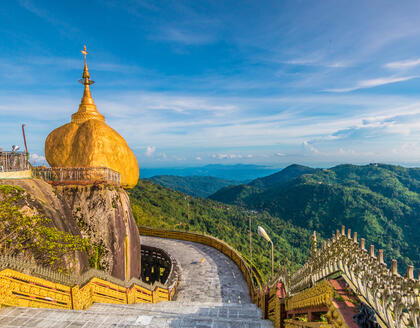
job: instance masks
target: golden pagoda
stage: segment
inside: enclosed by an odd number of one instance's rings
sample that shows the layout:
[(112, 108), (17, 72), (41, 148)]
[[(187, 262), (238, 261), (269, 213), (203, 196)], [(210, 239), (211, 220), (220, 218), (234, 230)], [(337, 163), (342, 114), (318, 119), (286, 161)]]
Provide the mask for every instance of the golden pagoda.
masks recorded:
[(78, 111), (72, 115), (71, 122), (64, 125), (52, 131), (48, 136), (45, 143), (45, 151), (46, 159), (51, 167), (106, 167), (114, 170), (120, 173), (122, 186), (126, 188), (131, 188), (136, 185), (139, 177), (139, 167), (135, 156), (124, 139), (114, 130), (105, 123), (105, 119), (103, 115), (99, 113), (93, 100), (90, 91), (90, 86), (95, 82), (90, 79), (86, 57), (87, 53), (85, 45), (83, 52), (85, 61), (82, 79), (78, 81), (84, 85), (84, 91)]

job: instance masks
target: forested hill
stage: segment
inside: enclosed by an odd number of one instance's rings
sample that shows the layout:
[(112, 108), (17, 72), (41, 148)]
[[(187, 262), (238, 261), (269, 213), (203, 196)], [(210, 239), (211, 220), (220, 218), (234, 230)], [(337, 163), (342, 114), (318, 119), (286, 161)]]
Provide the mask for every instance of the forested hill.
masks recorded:
[[(329, 237), (332, 231), (342, 224), (356, 231), (370, 243), (375, 244), (376, 248), (384, 248), (388, 264), (391, 258), (396, 258), (405, 265), (414, 264), (417, 269), (420, 265), (420, 244), (419, 240), (420, 230), (420, 169), (380, 164), (371, 164), (366, 166), (346, 165), (340, 165), (329, 169), (301, 170), (302, 174), (290, 179), (284, 179), (277, 183), (261, 183), (255, 180), (248, 184), (224, 188), (214, 194), (210, 198), (226, 203), (246, 205), (248, 208), (260, 211), (268, 211), (271, 215), (280, 217), (296, 226), (318, 231), (325, 237)], [(289, 170), (287, 168), (277, 174)]]
[(270, 175), (260, 178), (256, 179), (252, 181), (248, 184), (249, 186), (261, 188), (265, 189), (278, 184), (282, 184), (290, 181), (304, 174), (312, 173), (317, 170), (309, 167), (296, 164), (293, 164), (280, 171)]
[(241, 183), (238, 181), (227, 180), (209, 176), (185, 176), (163, 175), (159, 175), (146, 179), (151, 181), (156, 184), (191, 195), (197, 197), (206, 197), (214, 193), (224, 187), (231, 185), (236, 185)]
[[(137, 186), (129, 192), (133, 213), (137, 224), (168, 229), (184, 229), (189, 231), (204, 232), (224, 240), (237, 249), (248, 258), (249, 256), (249, 242), (248, 219), (251, 214), (253, 221), (252, 227), (253, 235), (254, 259), (258, 267), (262, 268), (263, 272), (267, 274), (271, 268), (269, 244), (263, 239), (257, 235), (257, 226), (260, 225), (264, 227), (274, 242), (276, 266), (280, 263), (288, 266), (293, 270), (305, 262), (309, 253), (311, 234), (309, 230), (297, 227), (278, 218), (271, 216), (267, 212), (253, 213), (239, 206), (227, 205), (207, 199), (203, 199), (191, 197), (186, 198), (186, 194), (163, 187), (146, 180), (140, 180)], [(189, 218), (187, 201), (189, 201)]]

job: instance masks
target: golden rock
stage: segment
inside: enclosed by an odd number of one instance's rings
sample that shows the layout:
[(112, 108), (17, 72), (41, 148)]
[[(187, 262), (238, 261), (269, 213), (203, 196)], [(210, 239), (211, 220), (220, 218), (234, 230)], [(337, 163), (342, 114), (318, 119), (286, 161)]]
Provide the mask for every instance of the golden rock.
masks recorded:
[(45, 151), (46, 159), (51, 167), (106, 167), (115, 170), (121, 174), (121, 182), (124, 188), (131, 188), (136, 185), (139, 177), (139, 167), (135, 156), (122, 136), (106, 124), (104, 116), (98, 112), (90, 93), (90, 85), (94, 83), (90, 78), (89, 72), (87, 67), (86, 56), (87, 53), (86, 48), (82, 52), (85, 56), (85, 64), (81, 82), (84, 86), (84, 93), (78, 111), (72, 115), (71, 122), (60, 127), (52, 131), (48, 136), (45, 143)]

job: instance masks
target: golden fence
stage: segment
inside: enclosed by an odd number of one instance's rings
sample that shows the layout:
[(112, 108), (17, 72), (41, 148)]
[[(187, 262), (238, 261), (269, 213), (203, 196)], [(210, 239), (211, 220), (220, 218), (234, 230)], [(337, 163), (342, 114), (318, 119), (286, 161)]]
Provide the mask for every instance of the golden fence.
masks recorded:
[(87, 308), (95, 302), (120, 304), (153, 303), (172, 300), (179, 280), (179, 269), (175, 261), (169, 276), (164, 284), (157, 282), (149, 284), (135, 278), (125, 281), (113, 277), (102, 271), (91, 269), (79, 276), (67, 276), (39, 266), (29, 261), (25, 261), (9, 256), (0, 256), (0, 306), (13, 306), (70, 309), (82, 310)]
[(267, 310), (266, 318), (273, 322), (275, 327), (275, 328), (279, 328), (280, 327), (281, 317), (281, 310), (282, 304), (281, 300), (277, 295), (277, 286), (274, 286), (268, 290), (267, 297), (266, 296), (267, 301), (266, 312)]
[(121, 183), (121, 177), (120, 173), (109, 168), (103, 167), (33, 167), (32, 170), (33, 177), (42, 179), (54, 185), (64, 185), (83, 184), (104, 183), (120, 185)]
[(288, 297), (285, 302), (285, 307), (286, 311), (288, 311), (310, 307), (329, 306), (334, 296), (334, 292), (332, 287), (327, 280), (323, 280), (323, 281), (308, 289), (291, 297)]
[(313, 237), (311, 256), (302, 268), (292, 276), (285, 278), (289, 285), (289, 296), (304, 292), (324, 279), (336, 275), (341, 276), (360, 300), (368, 305), (376, 314), (377, 320), (381, 327), (398, 328), (420, 328), (420, 280), (416, 278), (413, 266), (408, 266), (404, 277), (399, 274), (397, 268), (397, 261), (393, 260), (389, 269), (383, 259), (383, 249), (376, 254), (373, 244), (367, 251), (365, 244), (365, 239), (361, 238), (359, 243), (357, 233), (352, 234), (350, 229), (346, 230), (343, 225), (340, 232), (338, 229), (331, 239), (324, 241), (322, 246), (318, 248), (316, 241), (316, 233)]
[(289, 319), (285, 319), (287, 320), (284, 320), (284, 327), (287, 328), (334, 328), (334, 325), (326, 323), (320, 322), (307, 322)]

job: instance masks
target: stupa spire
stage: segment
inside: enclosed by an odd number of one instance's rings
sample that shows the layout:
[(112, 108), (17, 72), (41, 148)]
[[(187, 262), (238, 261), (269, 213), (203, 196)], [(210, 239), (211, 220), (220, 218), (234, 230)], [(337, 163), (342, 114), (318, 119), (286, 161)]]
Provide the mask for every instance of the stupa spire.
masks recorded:
[(79, 80), (80, 83), (84, 85), (84, 91), (78, 111), (72, 115), (72, 122), (75, 123), (80, 124), (90, 119), (96, 119), (100, 120), (105, 121), (104, 116), (98, 112), (98, 111), (91, 95), (90, 89), (90, 85), (96, 83), (90, 79), (90, 75), (88, 70), (87, 61), (87, 57), (86, 59), (88, 53), (85, 45), (81, 52), (84, 56), (84, 71), (83, 69), (82, 79)]

